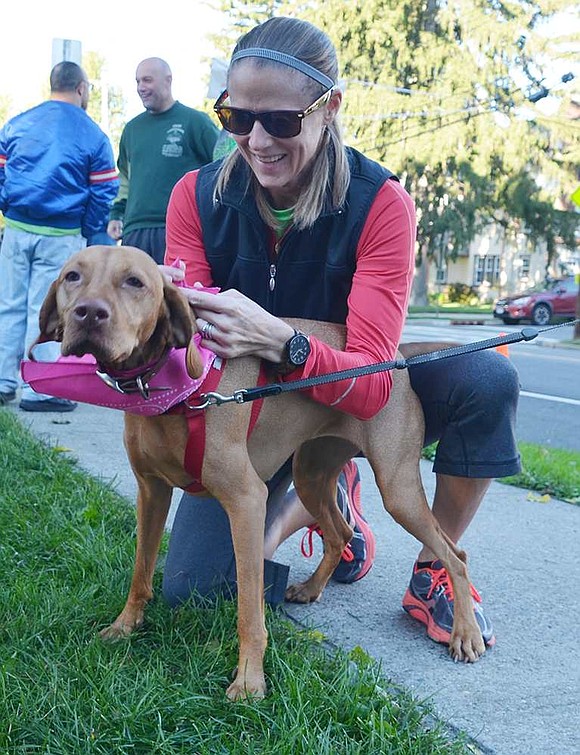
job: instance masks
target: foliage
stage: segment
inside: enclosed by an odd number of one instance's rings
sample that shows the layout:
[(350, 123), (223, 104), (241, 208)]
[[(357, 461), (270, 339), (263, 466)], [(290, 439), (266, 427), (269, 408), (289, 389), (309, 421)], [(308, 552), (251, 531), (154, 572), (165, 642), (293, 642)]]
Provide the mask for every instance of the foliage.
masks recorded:
[(230, 40), (249, 26), (281, 13), (307, 18), (325, 30), (337, 46), (347, 91), (342, 114), (347, 142), (393, 169), (402, 179), (416, 202), (419, 225), (415, 304), (426, 300), (427, 261), (454, 259), (487, 223), (499, 223), (507, 240), (527, 234), (531, 250), (541, 241), (548, 247), (548, 265), (556, 255), (558, 243), (573, 248), (578, 219), (566, 200), (576, 186), (580, 146), (578, 126), (566, 117), (570, 84), (554, 92), (561, 102), (557, 116), (548, 119), (529, 101), (552, 85), (555, 60), (566, 60), (567, 48), (575, 39), (543, 34), (543, 23), (557, 12), (576, 8), (570, 0), (515, 0), (509, 3), (463, 0), (451, 4), (428, 0), (306, 0), (298, 3), (222, 0), (218, 5), (228, 12)]
[(472, 305), (476, 304), (478, 300), (478, 295), (476, 290), (472, 287), (462, 283), (453, 283), (448, 286), (447, 297), (448, 302), (461, 304)]
[[(83, 58), (83, 66), (89, 80), (93, 87), (90, 97), (87, 112), (101, 127), (110, 137), (115, 153), (118, 152), (118, 146), (123, 128), (125, 124), (125, 111), (126, 103), (121, 88), (111, 86), (107, 83), (105, 61), (104, 57), (94, 52), (88, 52)], [(107, 98), (106, 107), (103, 107), (103, 92), (106, 88)]]

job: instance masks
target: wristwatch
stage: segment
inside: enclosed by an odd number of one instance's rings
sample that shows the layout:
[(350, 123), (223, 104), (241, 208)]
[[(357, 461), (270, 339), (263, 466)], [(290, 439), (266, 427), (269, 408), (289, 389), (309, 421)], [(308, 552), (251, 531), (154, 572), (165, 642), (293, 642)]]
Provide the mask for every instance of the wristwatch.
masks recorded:
[(284, 359), (277, 367), (278, 374), (288, 374), (306, 362), (311, 350), (310, 340), (305, 334), (299, 331), (295, 330), (293, 336), (285, 343), (284, 350)]

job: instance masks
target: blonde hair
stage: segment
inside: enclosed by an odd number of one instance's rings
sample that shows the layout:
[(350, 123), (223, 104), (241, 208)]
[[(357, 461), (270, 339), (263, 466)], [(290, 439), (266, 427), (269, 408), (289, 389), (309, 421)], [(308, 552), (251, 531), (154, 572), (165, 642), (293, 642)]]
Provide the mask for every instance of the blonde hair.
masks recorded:
[[(294, 208), (294, 225), (299, 231), (313, 226), (325, 207), (326, 198), (329, 191), (331, 196), (331, 209), (337, 209), (344, 204), (350, 180), (350, 172), (339, 119), (335, 116), (322, 134), (319, 149), (305, 178), (304, 187)], [(244, 35), (237, 43), (234, 54), (244, 49), (259, 48), (286, 53), (308, 64), (336, 83), (338, 76), (338, 64), (335, 49), (326, 34), (308, 22), (298, 19), (277, 17), (270, 19)], [(273, 214), (265, 191), (251, 170), (245, 190), (253, 193), (261, 217), (269, 227), (276, 228), (278, 224)], [(224, 161), (218, 173), (213, 199), (220, 201), (234, 170), (245, 159), (235, 149)], [(305, 88), (311, 93), (313, 101), (323, 94), (322, 85), (303, 74), (296, 72), (306, 83)], [(281, 63), (254, 57), (252, 62), (257, 66), (286, 65)]]

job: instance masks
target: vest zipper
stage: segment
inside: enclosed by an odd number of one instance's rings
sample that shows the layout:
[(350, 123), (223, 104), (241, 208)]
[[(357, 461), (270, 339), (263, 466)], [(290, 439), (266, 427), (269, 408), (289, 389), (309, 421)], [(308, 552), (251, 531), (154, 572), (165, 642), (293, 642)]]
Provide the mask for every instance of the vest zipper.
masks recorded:
[[(276, 263), (272, 261), (272, 254), (271, 257), (271, 261), (269, 269), (269, 290), (272, 294), (276, 286), (276, 281), (277, 267)], [(273, 257), (276, 261), (279, 255), (280, 249), (282, 242), (285, 238), (290, 230), (290, 227), (288, 227), (281, 237), (274, 243), (273, 252)]]

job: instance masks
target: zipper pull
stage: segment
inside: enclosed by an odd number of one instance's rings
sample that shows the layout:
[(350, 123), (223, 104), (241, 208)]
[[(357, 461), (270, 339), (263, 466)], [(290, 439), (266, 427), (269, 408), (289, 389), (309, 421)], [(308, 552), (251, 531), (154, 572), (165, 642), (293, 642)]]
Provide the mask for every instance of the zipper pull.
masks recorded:
[(276, 284), (275, 277), (276, 279), (276, 265), (271, 263), (269, 271), (270, 275), (269, 284), (269, 288), (271, 292), (275, 290), (274, 289)]

